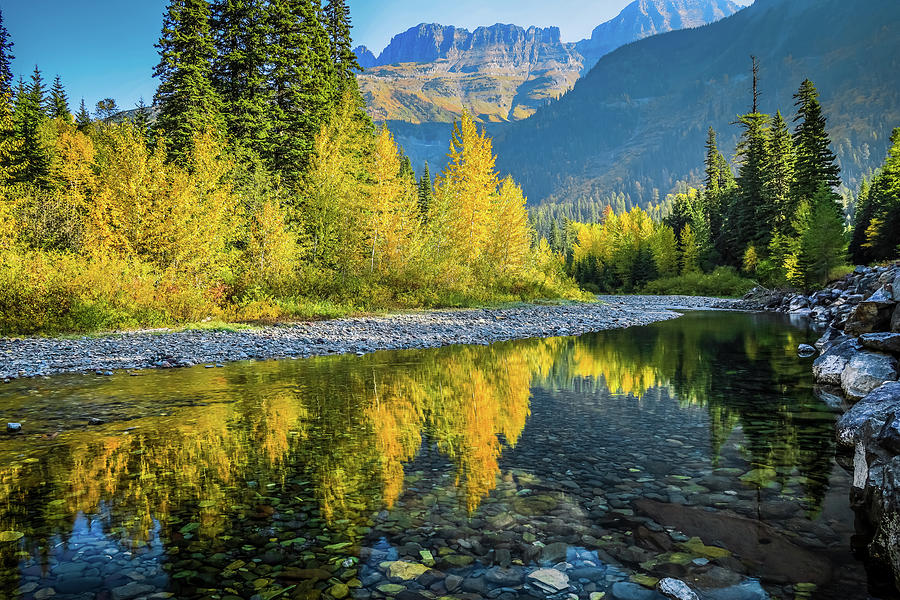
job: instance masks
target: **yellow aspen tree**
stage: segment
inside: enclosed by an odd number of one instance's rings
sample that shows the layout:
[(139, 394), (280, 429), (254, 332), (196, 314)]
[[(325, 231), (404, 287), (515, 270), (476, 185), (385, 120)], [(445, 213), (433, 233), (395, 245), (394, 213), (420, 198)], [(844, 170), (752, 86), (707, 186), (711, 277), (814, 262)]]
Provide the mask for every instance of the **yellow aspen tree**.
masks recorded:
[(401, 175), (401, 163), (396, 143), (387, 128), (383, 127), (376, 138), (374, 152), (372, 177), (374, 181), (368, 194), (370, 248), (370, 272), (374, 273), (377, 265), (380, 271), (399, 267), (408, 256), (416, 222), (416, 203), (411, 190), (412, 182)]
[(288, 228), (285, 211), (274, 198), (268, 198), (257, 206), (250, 216), (247, 231), (247, 244), (242, 263), (246, 269), (252, 282), (262, 285), (270, 289), (277, 289), (285, 284), (296, 267), (299, 249), (296, 237)]
[(484, 132), (479, 130), (471, 115), (464, 113), (460, 121), (455, 123), (448, 156), (449, 162), (438, 183), (439, 193), (443, 198), (449, 214), (448, 233), (453, 250), (468, 267), (474, 265), (484, 252), (490, 232), (489, 214), (491, 199), (497, 188), (497, 175), (494, 170), (495, 158), (492, 153), (491, 141)]
[(682, 274), (694, 273), (700, 271), (699, 262), (699, 250), (694, 232), (690, 224), (687, 224), (681, 232), (680, 240), (681, 250), (681, 268)]
[(492, 223), (491, 233), (488, 244), (487, 255), (494, 272), (502, 277), (518, 274), (523, 271), (530, 248), (532, 235), (527, 216), (526, 201), (521, 188), (508, 176), (501, 184), (497, 194), (493, 197), (490, 214)]
[(308, 239), (310, 257), (318, 264), (344, 272), (357, 266), (365, 257), (364, 228), (359, 226), (358, 217), (366, 204), (364, 179), (370, 168), (367, 164), (371, 153), (371, 138), (357, 114), (357, 106), (350, 95), (346, 95), (327, 125), (323, 125), (314, 140), (313, 154), (300, 191), (300, 202), (289, 217), (302, 228)]
[(659, 225), (656, 230), (651, 242), (654, 262), (660, 277), (669, 277), (677, 275), (679, 267), (678, 262), (678, 256), (676, 239), (673, 229), (666, 225)]

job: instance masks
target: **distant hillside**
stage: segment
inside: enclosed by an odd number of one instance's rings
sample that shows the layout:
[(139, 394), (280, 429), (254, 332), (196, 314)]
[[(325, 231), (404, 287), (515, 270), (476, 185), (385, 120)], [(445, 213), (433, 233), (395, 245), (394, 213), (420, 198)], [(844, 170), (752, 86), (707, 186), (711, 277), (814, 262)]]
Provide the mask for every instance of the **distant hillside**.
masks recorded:
[(602, 55), (626, 43), (673, 29), (701, 25), (736, 12), (740, 7), (729, 0), (636, 0), (614, 19), (597, 27), (591, 38), (577, 43), (563, 42), (557, 27), (540, 28), (498, 24), (473, 31), (435, 24), (421, 24), (397, 35), (377, 58), (364, 46), (355, 50), (361, 66), (367, 71), (357, 77), (372, 116), (379, 121), (401, 121), (414, 124), (451, 122), (466, 109), (483, 122), (515, 121), (530, 117), (537, 108), (571, 89), (578, 77), (591, 68)]
[(623, 193), (635, 202), (648, 202), (656, 189), (663, 196), (681, 181), (700, 181), (706, 131), (710, 124), (719, 131), (721, 147), (731, 155), (739, 132), (732, 122), (750, 108), (750, 54), (758, 55), (761, 63), (762, 110), (773, 113), (778, 109), (793, 117), (793, 94), (807, 76), (818, 86), (847, 184), (855, 188), (861, 176), (882, 161), (892, 127), (900, 126), (900, 4), (897, 0), (869, 0), (863, 3), (849, 3), (844, 0), (757, 0), (754, 5), (714, 24), (695, 29), (667, 33), (624, 46), (606, 56), (561, 99), (541, 109), (527, 121), (510, 124), (496, 131), (495, 149), (501, 171), (510, 173), (522, 184), (531, 201), (570, 201), (601, 198)]

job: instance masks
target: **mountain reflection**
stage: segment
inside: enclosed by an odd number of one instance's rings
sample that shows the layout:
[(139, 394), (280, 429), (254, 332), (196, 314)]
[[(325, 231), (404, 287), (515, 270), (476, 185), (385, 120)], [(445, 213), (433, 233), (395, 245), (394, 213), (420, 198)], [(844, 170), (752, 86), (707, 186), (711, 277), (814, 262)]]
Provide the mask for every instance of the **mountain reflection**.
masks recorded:
[[(807, 334), (761, 316), (737, 315), (706, 319), (701, 315), (644, 328), (614, 331), (578, 338), (539, 339), (482, 346), (236, 365), (218, 370), (198, 369), (101, 380), (81, 379), (16, 384), (4, 389), (0, 398), (8, 413), (22, 416), (30, 431), (65, 430), (51, 441), (34, 434), (3, 440), (0, 451), (0, 531), (24, 533), (23, 542), (0, 544), (7, 565), (72, 534), (79, 519), (101, 521), (105, 535), (139, 549), (153, 539), (222, 540), (242, 522), (264, 522), (277, 512), (299, 523), (315, 518), (343, 531), (351, 542), (360, 535), (371, 512), (393, 508), (409, 484), (406, 470), (423, 449), (439, 453), (448, 463), (461, 510), (473, 513), (497, 485), (503, 451), (520, 443), (530, 414), (531, 388), (540, 387), (552, 393), (577, 388), (601, 399), (611, 394), (632, 396), (637, 407), (650, 389), (669, 396), (685, 407), (705, 409), (709, 416), (712, 461), (738, 428), (744, 436), (742, 451), (760, 475), (747, 484), (763, 486), (788, 477), (801, 477), (812, 507), (821, 501), (827, 484), (831, 447), (830, 420), (810, 420), (808, 413), (828, 411), (806, 390), (785, 384), (809, 367), (793, 358), (793, 349)], [(96, 427), (83, 427), (85, 411), (113, 415), (118, 420)]]

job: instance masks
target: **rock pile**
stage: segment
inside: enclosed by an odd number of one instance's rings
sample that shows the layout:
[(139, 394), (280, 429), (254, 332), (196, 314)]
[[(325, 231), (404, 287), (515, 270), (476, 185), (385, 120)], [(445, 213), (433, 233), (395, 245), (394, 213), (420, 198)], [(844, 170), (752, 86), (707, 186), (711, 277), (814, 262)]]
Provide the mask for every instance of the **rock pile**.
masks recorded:
[[(854, 451), (852, 504), (870, 522), (873, 536), (869, 546), (870, 555), (891, 565), (897, 585), (900, 589), (900, 389), (898, 359), (900, 355), (900, 264), (870, 268), (859, 267), (852, 273), (825, 289), (809, 296), (785, 295), (779, 299), (770, 296), (771, 309), (807, 315), (826, 329), (815, 347), (822, 353), (813, 363), (814, 378), (820, 385), (840, 387), (844, 397), (853, 405), (837, 423), (838, 443)], [(760, 301), (758, 293), (743, 301)]]

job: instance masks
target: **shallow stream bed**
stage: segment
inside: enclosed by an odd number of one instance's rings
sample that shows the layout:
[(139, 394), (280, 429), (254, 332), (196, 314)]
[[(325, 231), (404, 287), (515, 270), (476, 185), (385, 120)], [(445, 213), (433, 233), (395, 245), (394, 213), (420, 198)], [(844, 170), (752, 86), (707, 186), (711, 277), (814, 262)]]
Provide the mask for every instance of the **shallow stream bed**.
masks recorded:
[(0, 388), (0, 417), (23, 423), (23, 434), (0, 438), (0, 597), (60, 600), (346, 598), (566, 598), (634, 600), (661, 598), (651, 589), (656, 577), (682, 578), (709, 600), (784, 598), (891, 599), (890, 577), (868, 566), (851, 548), (861, 546), (848, 501), (850, 479), (837, 458), (832, 427), (839, 412), (813, 395), (810, 359), (796, 358), (796, 346), (813, 338), (804, 325), (776, 315), (702, 312), (653, 325), (568, 337), (280, 361), (255, 362), (105, 377), (70, 375), (16, 381)]

